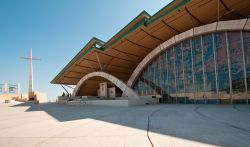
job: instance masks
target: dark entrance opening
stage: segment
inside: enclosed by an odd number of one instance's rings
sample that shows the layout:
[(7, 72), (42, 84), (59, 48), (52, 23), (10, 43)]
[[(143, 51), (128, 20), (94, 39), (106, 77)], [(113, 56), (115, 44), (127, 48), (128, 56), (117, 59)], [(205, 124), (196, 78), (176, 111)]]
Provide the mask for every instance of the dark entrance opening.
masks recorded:
[(159, 99), (159, 103), (163, 104), (174, 103), (174, 98), (172, 97), (168, 94), (163, 94), (161, 98)]
[(34, 98), (29, 98), (29, 101), (34, 101), (36, 99)]

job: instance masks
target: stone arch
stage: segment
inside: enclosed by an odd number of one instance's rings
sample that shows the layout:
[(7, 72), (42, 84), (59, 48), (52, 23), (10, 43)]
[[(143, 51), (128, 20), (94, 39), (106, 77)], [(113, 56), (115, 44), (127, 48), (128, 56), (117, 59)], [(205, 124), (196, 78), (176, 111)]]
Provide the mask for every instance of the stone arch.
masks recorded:
[(74, 89), (72, 96), (76, 96), (81, 87), (81, 85), (83, 85), (85, 81), (93, 77), (100, 77), (104, 78), (109, 81), (116, 85), (119, 89), (120, 88), (125, 95), (131, 98), (138, 99), (139, 99), (139, 97), (137, 93), (136, 93), (122, 81), (117, 78), (116, 77), (104, 72), (94, 72), (90, 73), (81, 78), (81, 80), (79, 81)]
[(135, 82), (140, 74), (147, 65), (158, 55), (169, 48), (170, 47), (184, 40), (197, 36), (204, 34), (222, 31), (226, 31), (245, 30), (250, 30), (250, 19), (242, 19), (238, 20), (222, 21), (221, 21), (193, 28), (189, 30), (174, 36), (168, 40), (161, 44), (153, 50), (141, 61), (133, 72), (129, 79), (126, 85), (132, 88)]

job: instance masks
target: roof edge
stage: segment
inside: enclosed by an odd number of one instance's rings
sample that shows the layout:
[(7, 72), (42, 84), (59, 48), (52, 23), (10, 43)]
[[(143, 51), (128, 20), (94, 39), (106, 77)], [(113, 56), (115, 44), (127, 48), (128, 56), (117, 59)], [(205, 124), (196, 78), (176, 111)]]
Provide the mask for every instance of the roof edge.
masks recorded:
[[(131, 29), (126, 32), (122, 32), (126, 29), (134, 22), (140, 18), (140, 17), (144, 17), (143, 22), (144, 25), (145, 19), (151, 18), (150, 17), (150, 15), (144, 10), (131, 21), (122, 29), (112, 37), (109, 41), (105, 42), (95, 37), (92, 38), (77, 54), (60, 72), (59, 73), (50, 83), (53, 84), (57, 84), (56, 80), (72, 65), (79, 59), (82, 59), (85, 55), (97, 47), (91, 47), (87, 49), (84, 49), (93, 41), (97, 41), (95, 42), (99, 45), (101, 45), (100, 50), (104, 50), (116, 43), (120, 40), (121, 37), (120, 37), (113, 41), (114, 43), (112, 43), (112, 41), (115, 37), (121, 33), (124, 33), (120, 35), (123, 36), (128, 34), (128, 32), (132, 32), (134, 29), (135, 26), (137, 29), (138, 23), (134, 25)], [(139, 21), (140, 26), (142, 23), (142, 21)], [(109, 42), (111, 44), (105, 47)], [(82, 56), (81, 54), (82, 52)]]
[(131, 26), (133, 22), (137, 21), (140, 17), (142, 17), (144, 18), (132, 27), (132, 28), (142, 21), (143, 20), (148, 19), (152, 16), (144, 10), (139, 14), (131, 21), (117, 33), (111, 38), (107, 41), (103, 47), (103, 48), (107, 48), (113, 44), (112, 42), (117, 42), (115, 41), (119, 40), (120, 36), (118, 39), (112, 40), (119, 35), (124, 36), (124, 34), (125, 34), (130, 31), (124, 32), (122, 31), (124, 31), (129, 27)]
[[(95, 37), (91, 38), (87, 44), (76, 54), (78, 55), (75, 55), (73, 59), (71, 59), (69, 63), (60, 71), (57, 75), (50, 83), (52, 84), (56, 84), (56, 81), (68, 68), (69, 67), (74, 64), (77, 60), (81, 58), (82, 56), (81, 54), (83, 54), (83, 56), (92, 48), (93, 48), (93, 45), (97, 45), (95, 44), (101, 45), (105, 44), (105, 42)], [(89, 48), (85, 48), (88, 46), (91, 45), (91, 47)]]
[[(166, 9), (171, 6), (177, 2), (177, 0), (174, 0), (157, 12), (152, 16), (149, 14), (144, 10), (131, 21), (117, 33), (111, 38), (106, 42), (103, 41), (95, 37), (92, 38), (78, 53), (60, 72), (50, 83), (53, 84), (58, 84), (56, 81), (66, 70), (78, 60), (81, 59), (87, 54), (94, 49), (98, 49), (104, 51), (109, 48), (109, 47), (114, 45), (124, 38), (125, 37), (136, 30), (143, 25), (147, 26), (152, 24), (162, 18), (171, 13), (177, 9), (191, 1), (193, 0), (183, 0), (181, 1), (175, 6), (163, 14), (157, 17), (157, 15), (158, 15)], [(95, 42), (91, 47), (87, 47), (94, 41)], [(132, 24), (133, 23), (137, 21), (140, 21), (138, 22), (132, 26), (131, 26)], [(96, 45), (97, 43), (100, 47), (99, 49)], [(129, 27), (131, 27), (132, 28), (128, 29)], [(127, 29), (129, 30), (125, 31)], [(140, 19), (142, 20), (137, 20)], [(117, 37), (116, 39), (114, 38)]]
[(171, 6), (176, 3), (177, 0), (175, 0), (173, 1), (164, 7), (156, 13), (147, 21), (147, 25), (151, 25), (152, 24), (160, 19), (161, 19), (167, 15), (171, 13), (177, 9), (183, 6), (192, 1), (193, 0), (183, 0), (180, 2), (175, 6), (163, 14), (159, 16), (156, 15), (158, 15), (166, 9), (170, 7)]

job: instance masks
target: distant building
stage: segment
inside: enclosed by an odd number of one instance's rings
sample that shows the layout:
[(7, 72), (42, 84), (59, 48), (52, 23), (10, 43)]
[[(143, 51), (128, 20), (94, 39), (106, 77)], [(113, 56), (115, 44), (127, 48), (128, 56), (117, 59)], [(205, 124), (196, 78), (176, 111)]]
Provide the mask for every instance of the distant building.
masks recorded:
[(14, 100), (20, 98), (21, 98), (21, 93), (20, 84), (15, 84), (3, 83), (1, 84), (0, 85), (0, 100)]
[(142, 99), (146, 96), (158, 97), (162, 97), (162, 102), (177, 103), (230, 103), (243, 101), (247, 103), (250, 98), (250, 21), (249, 17), (250, 11), (250, 0), (175, 0), (152, 16), (144, 11), (135, 18), (126, 26), (109, 40), (106, 42), (96, 38), (91, 39), (83, 48), (50, 83), (57, 84), (76, 85), (73, 96), (96, 96), (101, 94), (100, 83), (105, 82), (107, 88), (115, 87), (116, 92), (113, 91), (116, 95)]
[(4, 84), (0, 84), (0, 94), (16, 94), (20, 93), (20, 84), (14, 84), (2, 83)]

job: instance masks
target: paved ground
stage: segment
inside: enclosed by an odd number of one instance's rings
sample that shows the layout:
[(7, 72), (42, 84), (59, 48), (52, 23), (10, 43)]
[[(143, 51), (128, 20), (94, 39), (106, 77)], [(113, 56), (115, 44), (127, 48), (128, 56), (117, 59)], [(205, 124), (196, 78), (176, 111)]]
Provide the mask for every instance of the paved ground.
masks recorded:
[(73, 147), (77, 146), (92, 147), (96, 146), (117, 147), (125, 147), (129, 146), (134, 147), (160, 146), (164, 147), (171, 146), (236, 146), (242, 147), (250, 145), (250, 105), (160, 105), (122, 108), (114, 107), (77, 107), (53, 104), (34, 105), (22, 103), (10, 104), (6, 104), (0, 103), (0, 147), (9, 146), (27, 147), (30, 146), (50, 146), (57, 147), (68, 146)]

